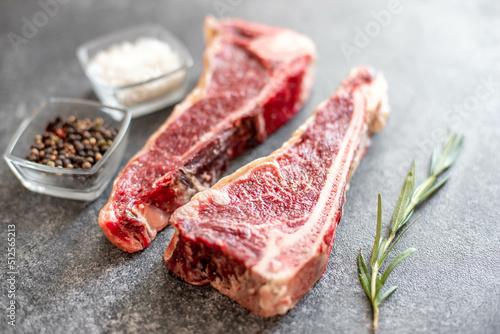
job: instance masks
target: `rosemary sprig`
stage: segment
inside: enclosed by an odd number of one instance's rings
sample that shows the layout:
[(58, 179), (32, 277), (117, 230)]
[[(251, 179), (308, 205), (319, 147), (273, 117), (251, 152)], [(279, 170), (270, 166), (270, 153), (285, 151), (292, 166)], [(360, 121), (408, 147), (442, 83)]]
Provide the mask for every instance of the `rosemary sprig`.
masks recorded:
[(373, 310), (373, 330), (377, 331), (379, 315), (379, 305), (396, 290), (397, 286), (392, 287), (381, 293), (389, 275), (398, 264), (417, 250), (413, 248), (406, 249), (397, 255), (382, 273), (381, 269), (392, 249), (408, 229), (414, 224), (418, 217), (409, 224), (407, 224), (414, 212), (415, 207), (427, 199), (447, 182), (449, 175), (436, 183), (438, 177), (453, 164), (457, 157), (463, 142), (463, 137), (458, 138), (457, 134), (448, 132), (447, 137), (442, 147), (436, 147), (432, 155), (429, 175), (426, 180), (415, 188), (415, 162), (405, 179), (389, 225), (389, 235), (386, 239), (381, 237), (382, 219), (382, 202), (380, 194), (378, 195), (377, 228), (368, 268), (361, 249), (357, 258), (360, 280), (365, 292), (369, 299)]

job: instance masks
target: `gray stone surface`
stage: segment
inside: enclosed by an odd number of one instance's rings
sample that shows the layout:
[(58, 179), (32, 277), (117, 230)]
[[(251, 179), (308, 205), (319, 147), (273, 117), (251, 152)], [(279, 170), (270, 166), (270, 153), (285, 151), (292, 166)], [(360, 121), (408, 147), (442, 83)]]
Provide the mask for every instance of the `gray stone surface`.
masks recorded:
[[(2, 152), (18, 124), (47, 96), (59, 96), (96, 98), (75, 57), (75, 47), (89, 39), (117, 29), (147, 22), (160, 22), (186, 43), (196, 62), (189, 80), (193, 86), (201, 70), (202, 20), (205, 14), (218, 14), (213, 5), (233, 3), (223, 14), (295, 29), (310, 36), (318, 46), (318, 73), (311, 99), (298, 116), (261, 146), (243, 155), (232, 163), (232, 170), (279, 147), (320, 101), (330, 95), (351, 67), (357, 64), (370, 64), (384, 72), (389, 82), (392, 113), (385, 130), (374, 137), (372, 146), (353, 179), (337, 237), (325, 274), (308, 294), (285, 316), (266, 319), (253, 315), (210, 287), (191, 287), (168, 272), (161, 257), (174, 231), (169, 228), (160, 234), (147, 250), (133, 255), (123, 253), (108, 242), (97, 224), (97, 215), (110, 193), (110, 186), (96, 202), (88, 203), (58, 199), (32, 193), (22, 187), (4, 162), (0, 162), (0, 209), (2, 226), (1, 249), (6, 252), (7, 223), (17, 225), (17, 327), (6, 325), (5, 308), (7, 285), (5, 281), (6, 256), (2, 255), (1, 272), (2, 304), (0, 333), (152, 332), (165, 333), (331, 333), (370, 333), (370, 308), (357, 278), (356, 255), (360, 247), (369, 248), (374, 236), (377, 192), (383, 196), (387, 220), (412, 157), (416, 157), (419, 177), (425, 172), (431, 147), (442, 139), (444, 129), (450, 127), (466, 135), (465, 146), (448, 184), (433, 199), (418, 210), (420, 220), (396, 248), (416, 247), (418, 251), (393, 272), (390, 282), (400, 287), (381, 309), (380, 333), (500, 333), (500, 289), (498, 277), (500, 265), (499, 153), (500, 147), (500, 1), (412, 1), (403, 3), (403, 9), (348, 60), (339, 48), (342, 42), (353, 45), (357, 27), (362, 29), (374, 19), (370, 12), (388, 8), (388, 1), (169, 1), (73, 1), (61, 6), (52, 19), (15, 52), (7, 38), (9, 32), (21, 34), (23, 16), (30, 20), (41, 8), (37, 1), (3, 1), (0, 5), (0, 147)], [(134, 121), (126, 159), (130, 158), (172, 110), (166, 109)], [(489, 94), (474, 101), (474, 94), (489, 93), (481, 83), (489, 78), (496, 83)]]

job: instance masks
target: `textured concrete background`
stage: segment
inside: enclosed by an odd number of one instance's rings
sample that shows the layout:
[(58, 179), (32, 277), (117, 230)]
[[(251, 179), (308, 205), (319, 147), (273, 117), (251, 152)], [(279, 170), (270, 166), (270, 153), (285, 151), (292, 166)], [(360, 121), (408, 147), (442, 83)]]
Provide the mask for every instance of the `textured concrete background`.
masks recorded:
[[(353, 65), (370, 64), (383, 71), (389, 82), (392, 113), (385, 130), (374, 137), (372, 146), (353, 179), (335, 244), (325, 274), (308, 294), (285, 316), (266, 319), (253, 315), (210, 287), (191, 287), (168, 272), (161, 258), (173, 231), (168, 229), (161, 233), (146, 251), (131, 255), (121, 252), (107, 241), (97, 223), (97, 215), (110, 193), (110, 187), (93, 203), (64, 200), (32, 193), (23, 188), (4, 162), (0, 162), (0, 208), (2, 227), (1, 250), (6, 253), (7, 223), (15, 224), (17, 231), (17, 333), (135, 332), (188, 333), (291, 333), (370, 333), (371, 312), (357, 277), (356, 254), (360, 247), (369, 248), (374, 237), (377, 192), (382, 194), (387, 222), (412, 156), (416, 158), (419, 178), (426, 172), (431, 147), (442, 140), (446, 128), (450, 127), (466, 135), (466, 142), (450, 181), (433, 199), (418, 210), (421, 218), (396, 248), (415, 247), (419, 250), (393, 272), (388, 284), (397, 284), (400, 288), (381, 308), (380, 333), (500, 333), (500, 288), (498, 276), (500, 265), (499, 153), (500, 149), (500, 2), (478, 0), (459, 5), (456, 1), (420, 1), (402, 2), (402, 12), (391, 17), (391, 22), (358, 48), (348, 60), (339, 46), (353, 43), (357, 29), (371, 28), (372, 12), (388, 9), (388, 1), (199, 1), (69, 1), (15, 53), (6, 36), (10, 32), (21, 34), (23, 16), (31, 21), (41, 7), (37, 1), (3, 1), (0, 5), (0, 150), (4, 149), (18, 124), (47, 96), (59, 96), (96, 98), (75, 57), (76, 46), (90, 39), (117, 29), (148, 22), (159, 22), (184, 41), (196, 61), (189, 80), (193, 86), (201, 70), (202, 38), (202, 18), (207, 14), (234, 16), (291, 28), (309, 35), (318, 46), (318, 73), (311, 99), (299, 115), (264, 144), (234, 161), (232, 170), (279, 147), (320, 101), (330, 95)], [(166, 109), (133, 121), (126, 159), (130, 158), (172, 110)], [(5, 309), (7, 287), (5, 279), (6, 256), (2, 255), (0, 333), (14, 331), (6, 324)], [(217, 12), (214, 5), (235, 4)], [(488, 80), (496, 83), (483, 86)]]

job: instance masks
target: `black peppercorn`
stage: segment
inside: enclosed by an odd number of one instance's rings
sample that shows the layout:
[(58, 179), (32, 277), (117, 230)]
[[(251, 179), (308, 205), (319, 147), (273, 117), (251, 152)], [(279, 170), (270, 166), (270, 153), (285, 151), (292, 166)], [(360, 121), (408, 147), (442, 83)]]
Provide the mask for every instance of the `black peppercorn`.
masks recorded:
[(48, 123), (45, 133), (36, 135), (27, 157), (28, 160), (54, 167), (65, 168), (81, 168), (90, 169), (93, 165), (99, 161), (112, 144), (118, 132), (116, 128), (110, 128), (106, 127), (102, 118), (96, 118), (93, 122), (88, 118), (79, 121), (75, 116), (71, 116), (64, 120), (59, 116), (52, 122)]
[(74, 144), (75, 149), (78, 151), (80, 151), (84, 149), (84, 145), (79, 141), (76, 141)]

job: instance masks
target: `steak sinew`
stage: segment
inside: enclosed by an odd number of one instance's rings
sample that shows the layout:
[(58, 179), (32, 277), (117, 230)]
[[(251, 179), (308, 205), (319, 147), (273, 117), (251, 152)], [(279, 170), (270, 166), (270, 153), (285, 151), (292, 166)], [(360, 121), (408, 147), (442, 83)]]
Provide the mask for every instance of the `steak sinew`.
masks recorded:
[(294, 116), (308, 97), (311, 89), (316, 48), (310, 39), (293, 31), (232, 19), (218, 21), (210, 17), (205, 20), (205, 38), (204, 69), (197, 86), (183, 102), (176, 106), (172, 114), (148, 141), (145, 146), (126, 166), (115, 181), (109, 201), (100, 212), (99, 223), (108, 239), (123, 251), (134, 252), (147, 247), (159, 231), (166, 226), (172, 212), (185, 203), (196, 193), (213, 185), (225, 170), (230, 159), (260, 142)]
[(256, 160), (221, 180), (210, 189), (195, 195), (189, 203), (176, 210), (171, 218), (171, 223), (177, 230), (164, 255), (168, 268), (188, 283), (198, 285), (209, 284), (251, 311), (265, 317), (285, 313), (298, 302), (323, 274), (335, 237), (335, 231), (342, 214), (346, 187), (350, 177), (368, 148), (370, 135), (382, 129), (389, 111), (387, 103), (387, 85), (382, 75), (375, 76), (370, 68), (360, 67), (352, 70), (333, 96), (319, 105), (313, 114), (282, 147), (267, 157)]

